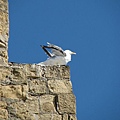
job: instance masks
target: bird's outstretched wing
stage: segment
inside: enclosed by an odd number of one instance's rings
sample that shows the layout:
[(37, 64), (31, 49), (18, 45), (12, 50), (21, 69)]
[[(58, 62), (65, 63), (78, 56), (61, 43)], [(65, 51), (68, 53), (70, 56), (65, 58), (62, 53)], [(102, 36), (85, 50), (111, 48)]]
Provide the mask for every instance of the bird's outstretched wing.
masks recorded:
[(47, 42), (48, 45), (43, 47), (50, 49), (51, 49), (52, 55), (57, 56), (66, 56), (66, 54), (62, 48), (57, 46), (53, 44), (51, 44)]
[(46, 50), (45, 46), (41, 45), (40, 44), (41, 47), (49, 57), (50, 57), (54, 56), (47, 50)]

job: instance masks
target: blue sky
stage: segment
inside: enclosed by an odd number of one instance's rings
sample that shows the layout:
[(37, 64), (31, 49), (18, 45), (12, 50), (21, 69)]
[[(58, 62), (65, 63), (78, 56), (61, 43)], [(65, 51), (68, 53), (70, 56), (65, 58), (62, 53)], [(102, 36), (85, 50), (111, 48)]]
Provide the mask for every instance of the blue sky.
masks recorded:
[(71, 79), (73, 86), (73, 91), (76, 97), (77, 111), (77, 116), (78, 120), (120, 120), (120, 1), (118, 0), (9, 0), (10, 26), (9, 51), (9, 62), (26, 63), (37, 63), (46, 60), (46, 56), (43, 51), (40, 47), (40, 44), (46, 44), (46, 41), (60, 46), (64, 49), (69, 49), (77, 53), (77, 55), (72, 56), (72, 60), (69, 64), (71, 71)]

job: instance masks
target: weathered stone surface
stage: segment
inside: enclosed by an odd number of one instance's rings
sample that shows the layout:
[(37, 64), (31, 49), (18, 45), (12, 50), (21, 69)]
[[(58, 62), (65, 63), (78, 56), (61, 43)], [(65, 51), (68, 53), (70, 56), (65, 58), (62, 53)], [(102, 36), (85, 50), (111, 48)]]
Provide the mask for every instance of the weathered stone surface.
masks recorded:
[(61, 70), (60, 71), (62, 74), (63, 79), (70, 79), (70, 71), (69, 66), (62, 66)]
[(26, 66), (28, 67), (29, 72), (27, 72), (27, 76), (30, 78), (42, 78), (40, 77), (47, 79), (52, 79), (50, 78), (54, 79), (52, 78), (57, 79), (59, 79), (57, 80), (62, 79), (70, 79), (69, 74), (70, 76), (69, 71), (69, 67), (67, 66), (46, 66), (48, 67), (44, 66), (41, 66), (33, 64), (31, 65)]
[[(39, 116), (39, 120), (62, 120), (62, 119), (61, 115), (55, 114), (43, 114)], [(66, 120), (67, 120), (67, 119), (66, 118)]]
[(28, 98), (28, 85), (21, 85), (22, 91), (22, 99), (24, 99)]
[(0, 51), (0, 55), (6, 59), (7, 59), (7, 51), (5, 51), (4, 49)]
[(10, 115), (10, 119), (11, 118), (15, 117), (13, 118), (19, 118), (21, 120), (35, 120), (35, 118), (36, 116), (34, 115), (39, 113), (39, 106), (38, 97), (33, 97), (31, 96), (32, 99), (30, 100), (26, 100), (26, 102), (24, 102), (22, 101), (13, 103), (8, 106), (8, 110)]
[(6, 109), (0, 108), (0, 120), (4, 120), (8, 119), (8, 113)]
[(27, 109), (30, 110), (28, 111), (36, 114), (37, 113), (38, 115), (39, 111), (39, 106), (40, 108), (39, 103), (39, 97), (35, 96), (34, 98), (34, 96), (30, 96), (31, 99), (27, 99), (25, 102), (26, 106), (27, 104)]
[(2, 35), (0, 35), (0, 45), (1, 51), (6, 50), (5, 47), (6, 49), (6, 43), (4, 41), (3, 43), (4, 39)]
[(30, 64), (26, 66), (27, 68), (27, 77), (29, 78), (33, 78), (34, 79), (42, 77), (42, 71), (41, 66), (38, 66), (34, 64), (30, 65)]
[(5, 66), (0, 66), (0, 72), (3, 74), (0, 74), (0, 78), (2, 86), (3, 85), (19, 85), (24, 84), (22, 85), (27, 84), (27, 80), (26, 73), (23, 68), (16, 67), (14, 68), (15, 67)]
[(0, 99), (0, 120), (3, 120), (8, 118), (8, 113), (7, 108), (6, 110), (7, 105), (5, 101), (1, 101)]
[(6, 108), (7, 107), (7, 103), (5, 101), (1, 101), (0, 99), (0, 108)]
[(67, 80), (49, 80), (48, 83), (48, 87), (50, 91), (50, 92), (55, 93), (71, 93), (72, 91), (72, 86), (71, 81)]
[(7, 80), (8, 78), (11, 74), (11, 68), (2, 66), (0, 66), (0, 81), (3, 80)]
[(55, 102), (54, 104), (55, 100), (54, 102), (55, 98), (55, 97), (56, 96), (47, 94), (45, 95), (40, 96), (40, 113), (56, 113), (55, 106)]
[(28, 89), (27, 85), (9, 85), (7, 86), (1, 86), (0, 93), (2, 97), (14, 99), (21, 99), (19, 98), (23, 99), (28, 96)]
[(8, 5), (7, 3), (6, 5), (7, 1), (4, 1), (0, 0), (0, 22), (1, 20), (0, 25), (0, 31), (1, 29), (0, 33), (2, 34), (9, 35), (7, 34), (6, 33), (10, 32), (8, 31), (9, 27), (8, 16)]
[(6, 110), (8, 106), (13, 103), (21, 101), (18, 99), (13, 99), (9, 98), (1, 97), (1, 101), (5, 101), (7, 103)]
[(38, 80), (30, 80), (29, 86), (29, 90), (30, 94), (35, 95), (39, 95), (45, 93), (46, 93), (47, 90), (46, 81), (41, 80), (37, 79)]
[(58, 107), (57, 108), (58, 112), (62, 114), (67, 113), (71, 113), (75, 114), (76, 112), (76, 107), (75, 102), (76, 104), (75, 100), (75, 96), (72, 94), (59, 94), (58, 97)]
[(26, 72), (23, 70), (23, 67), (13, 67), (11, 71), (11, 78), (12, 84), (26, 84), (27, 82)]
[[(26, 119), (31, 120), (42, 119), (44, 120), (44, 117), (48, 117), (46, 118), (50, 120), (52, 115), (52, 119), (58, 119), (67, 118), (62, 114), (67, 114), (66, 116), (68, 117), (67, 119), (71, 118), (72, 120), (76, 119), (73, 115), (76, 111), (75, 110), (75, 98), (73, 94), (72, 93), (72, 86), (71, 82), (67, 76), (67, 71), (64, 77), (62, 72), (57, 74), (58, 71), (63, 71), (64, 66), (59, 67), (57, 66), (53, 66), (53, 69), (52, 68), (52, 66), (47, 68), (48, 67), (43, 67), (33, 64), (34, 65), (9, 63), (9, 66), (0, 66), (0, 70), (2, 74), (0, 77), (1, 82), (0, 87), (0, 95), (7, 103), (8, 104), (6, 108), (2, 108), (4, 112), (2, 113), (5, 113), (0, 115), (3, 116), (9, 120), (19, 119), (17, 120)], [(48, 75), (52, 74), (50, 75), (54, 74), (53, 78)], [(55, 118), (56, 115), (60, 117)], [(67, 115), (72, 115), (72, 117), (68, 116)], [(58, 100), (57, 98), (56, 96), (58, 96)], [(51, 72), (50, 69), (52, 69), (52, 70)], [(36, 98), (37, 100), (34, 99)], [(16, 100), (18, 101), (13, 101)], [(16, 110), (17, 107), (17, 112)]]
[(69, 71), (69, 67), (67, 66), (54, 66), (50, 67), (52, 66), (48, 66), (44, 68), (45, 73), (45, 77), (49, 79), (52, 79), (50, 78), (54, 79), (53, 78), (59, 80), (60, 79), (70, 79), (69, 74), (70, 76)]
[[(9, 66), (0, 66), (1, 76), (0, 75), (1, 80), (0, 89), (0, 95), (7, 103), (7, 104), (6, 108), (2, 108), (3, 114), (0, 115), (5, 117), (3, 118), (8, 118), (8, 120), (14, 120), (19, 119), (17, 120), (22, 120), (27, 119), (25, 120), (48, 119), (56, 119), (60, 120), (64, 118), (66, 120), (70, 118), (74, 120), (77, 119), (72, 115), (76, 113), (75, 109), (75, 98), (73, 94), (72, 93), (72, 86), (71, 82), (67, 76), (67, 71), (64, 77), (63, 75), (62, 77), (63, 73), (61, 72), (57, 74), (58, 71), (63, 71), (64, 66), (59, 67), (57, 66), (53, 66), (53, 69), (52, 68), (52, 66), (47, 68), (48, 67), (43, 67), (33, 64), (34, 65), (24, 64), (9, 63)], [(53, 78), (49, 76), (50, 75), (54, 74)], [(63, 115), (66, 113), (68, 115)], [(51, 72), (50, 69), (52, 69), (52, 70)], [(13, 100), (18, 100), (16, 101)]]
[(69, 68), (68, 66), (41, 66), (33, 64), (23, 64), (9, 63), (9, 64), (12, 68), (12, 74), (13, 72), (16, 79), (22, 76), (23, 76), (23, 79), (25, 75), (27, 78), (34, 79), (38, 79), (47, 80), (52, 79), (59, 80), (63, 79), (61, 80), (65, 79), (69, 80), (70, 79)]
[(2, 65), (6, 65), (8, 61), (8, 53), (7, 55), (8, 42), (7, 44), (8, 40), (9, 27), (8, 16), (8, 6), (7, 1), (0, 0), (0, 64)]
[(63, 114), (63, 119), (61, 120), (77, 120), (76, 115), (74, 114)]

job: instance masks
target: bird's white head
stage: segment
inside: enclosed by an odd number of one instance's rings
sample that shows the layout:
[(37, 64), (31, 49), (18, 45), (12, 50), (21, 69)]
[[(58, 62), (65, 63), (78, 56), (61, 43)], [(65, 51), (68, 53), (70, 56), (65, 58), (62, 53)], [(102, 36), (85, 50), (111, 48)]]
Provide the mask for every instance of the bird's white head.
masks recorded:
[(67, 50), (63, 51), (67, 54), (73, 55), (71, 54), (76, 54), (76, 53), (69, 50)]
[(64, 52), (66, 53), (66, 58), (65, 56), (66, 64), (71, 61), (71, 56), (72, 54), (76, 54), (76, 53), (69, 50), (65, 50)]

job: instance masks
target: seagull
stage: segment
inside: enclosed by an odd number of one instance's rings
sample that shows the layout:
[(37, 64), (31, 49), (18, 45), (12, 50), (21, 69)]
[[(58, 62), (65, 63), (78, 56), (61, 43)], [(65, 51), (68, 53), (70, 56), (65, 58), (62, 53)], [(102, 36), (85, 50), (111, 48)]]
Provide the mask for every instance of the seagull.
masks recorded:
[[(71, 61), (71, 56), (72, 54), (76, 54), (76, 53), (69, 50), (65, 50), (65, 51), (60, 47), (58, 46), (47, 42), (47, 46), (44, 45), (40, 45), (41, 47), (45, 52), (48, 56), (49, 57), (46, 61), (38, 63), (37, 65), (46, 66), (61, 65), (67, 65), (67, 63)], [(51, 52), (48, 51), (51, 50)]]

